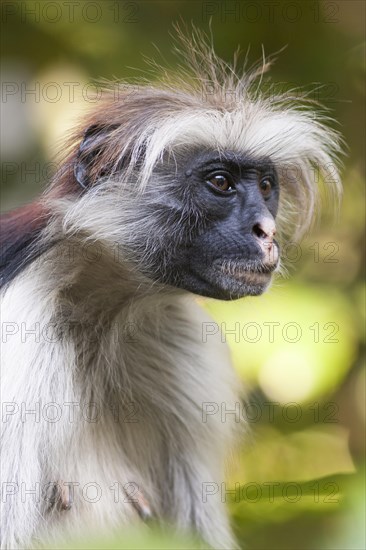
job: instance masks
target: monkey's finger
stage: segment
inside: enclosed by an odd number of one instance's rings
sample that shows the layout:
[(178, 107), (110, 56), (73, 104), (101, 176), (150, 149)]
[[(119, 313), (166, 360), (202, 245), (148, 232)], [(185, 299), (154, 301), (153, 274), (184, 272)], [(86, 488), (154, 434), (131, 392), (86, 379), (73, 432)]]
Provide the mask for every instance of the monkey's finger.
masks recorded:
[(146, 499), (141, 490), (138, 490), (136, 494), (135, 493), (131, 499), (131, 497), (126, 490), (125, 493), (129, 497), (128, 502), (132, 502), (131, 503), (139, 515), (142, 520), (147, 522), (152, 519), (153, 515), (149, 504)]
[(65, 511), (70, 510), (73, 502), (71, 492), (69, 486), (61, 481), (55, 483), (52, 489), (52, 495), (50, 501), (50, 508), (55, 508), (61, 511)]

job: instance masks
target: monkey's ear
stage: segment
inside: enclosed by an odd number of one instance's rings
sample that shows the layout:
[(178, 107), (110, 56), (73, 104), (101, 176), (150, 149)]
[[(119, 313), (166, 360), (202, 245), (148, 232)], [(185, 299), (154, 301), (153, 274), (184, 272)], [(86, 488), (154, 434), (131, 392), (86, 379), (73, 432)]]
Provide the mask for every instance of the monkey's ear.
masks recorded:
[(88, 188), (91, 184), (98, 176), (102, 176), (106, 171), (107, 166), (104, 166), (103, 161), (103, 150), (105, 150), (110, 132), (118, 126), (112, 126), (108, 127), (95, 124), (86, 129), (78, 150), (74, 165), (74, 175), (80, 186), (84, 189)]

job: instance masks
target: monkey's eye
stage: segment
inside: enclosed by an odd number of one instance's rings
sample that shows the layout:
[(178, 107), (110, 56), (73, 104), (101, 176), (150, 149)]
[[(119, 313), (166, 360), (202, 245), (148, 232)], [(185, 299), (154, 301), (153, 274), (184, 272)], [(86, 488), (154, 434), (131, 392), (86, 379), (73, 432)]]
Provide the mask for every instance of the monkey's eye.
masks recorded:
[(272, 184), (273, 186), (272, 180), (270, 177), (266, 176), (267, 177), (262, 178), (259, 183), (259, 187), (262, 194), (265, 198), (270, 196), (272, 189)]
[(207, 180), (209, 184), (219, 191), (225, 193), (230, 192), (235, 190), (235, 188), (231, 180), (227, 175), (219, 173), (212, 176)]

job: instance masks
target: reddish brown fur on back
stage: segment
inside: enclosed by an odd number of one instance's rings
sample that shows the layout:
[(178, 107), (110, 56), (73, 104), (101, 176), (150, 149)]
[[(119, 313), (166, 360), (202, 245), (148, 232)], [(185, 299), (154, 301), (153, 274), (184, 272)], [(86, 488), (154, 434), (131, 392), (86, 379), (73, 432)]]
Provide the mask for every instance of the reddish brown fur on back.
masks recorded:
[(5, 284), (8, 282), (35, 257), (40, 250), (37, 246), (37, 241), (42, 230), (46, 225), (50, 216), (50, 212), (46, 209), (41, 201), (36, 201), (0, 216), (0, 234), (1, 238), (0, 243), (0, 264), (1, 284)]
[(27, 232), (31, 232), (35, 229), (44, 227), (47, 222), (49, 215), (41, 201), (35, 201), (35, 202), (27, 204), (12, 211), (3, 214), (0, 219), (1, 241), (2, 246), (8, 242), (9, 238), (19, 238)]

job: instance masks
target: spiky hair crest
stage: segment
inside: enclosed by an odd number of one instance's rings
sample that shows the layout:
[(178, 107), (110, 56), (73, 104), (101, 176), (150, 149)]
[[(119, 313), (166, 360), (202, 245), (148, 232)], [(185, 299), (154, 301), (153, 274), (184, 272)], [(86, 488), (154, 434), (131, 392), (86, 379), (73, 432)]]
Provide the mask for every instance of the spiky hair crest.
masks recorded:
[[(247, 154), (255, 158), (271, 159), (277, 168), (282, 188), (279, 215), (279, 225), (286, 237), (296, 238), (309, 228), (317, 210), (319, 190), (323, 185), (331, 196), (333, 203), (337, 205), (341, 190), (338, 168), (342, 141), (338, 133), (329, 126), (330, 118), (302, 93), (293, 90), (287, 93), (277, 93), (273, 85), (263, 91), (263, 76), (271, 64), (271, 59), (265, 59), (248, 70), (238, 71), (240, 52), (235, 53), (233, 63), (229, 64), (217, 56), (207, 35), (194, 28), (190, 35), (176, 28), (178, 44), (175, 49), (183, 61), (174, 72), (162, 68), (155, 62), (149, 62), (154, 73), (160, 72), (160, 77), (148, 82), (146, 78), (132, 84), (118, 83), (105, 87), (100, 104), (83, 122), (82, 127), (71, 138), (72, 151), (84, 139), (83, 158), (94, 158), (90, 163), (90, 182), (99, 181), (107, 166), (109, 174), (127, 183), (134, 173), (135, 188), (143, 192), (165, 153), (175, 156), (175, 151), (194, 146), (214, 148), (223, 154), (228, 150)], [(87, 143), (84, 138), (89, 132), (91, 138)], [(71, 155), (71, 162), (75, 161), (75, 155)]]

